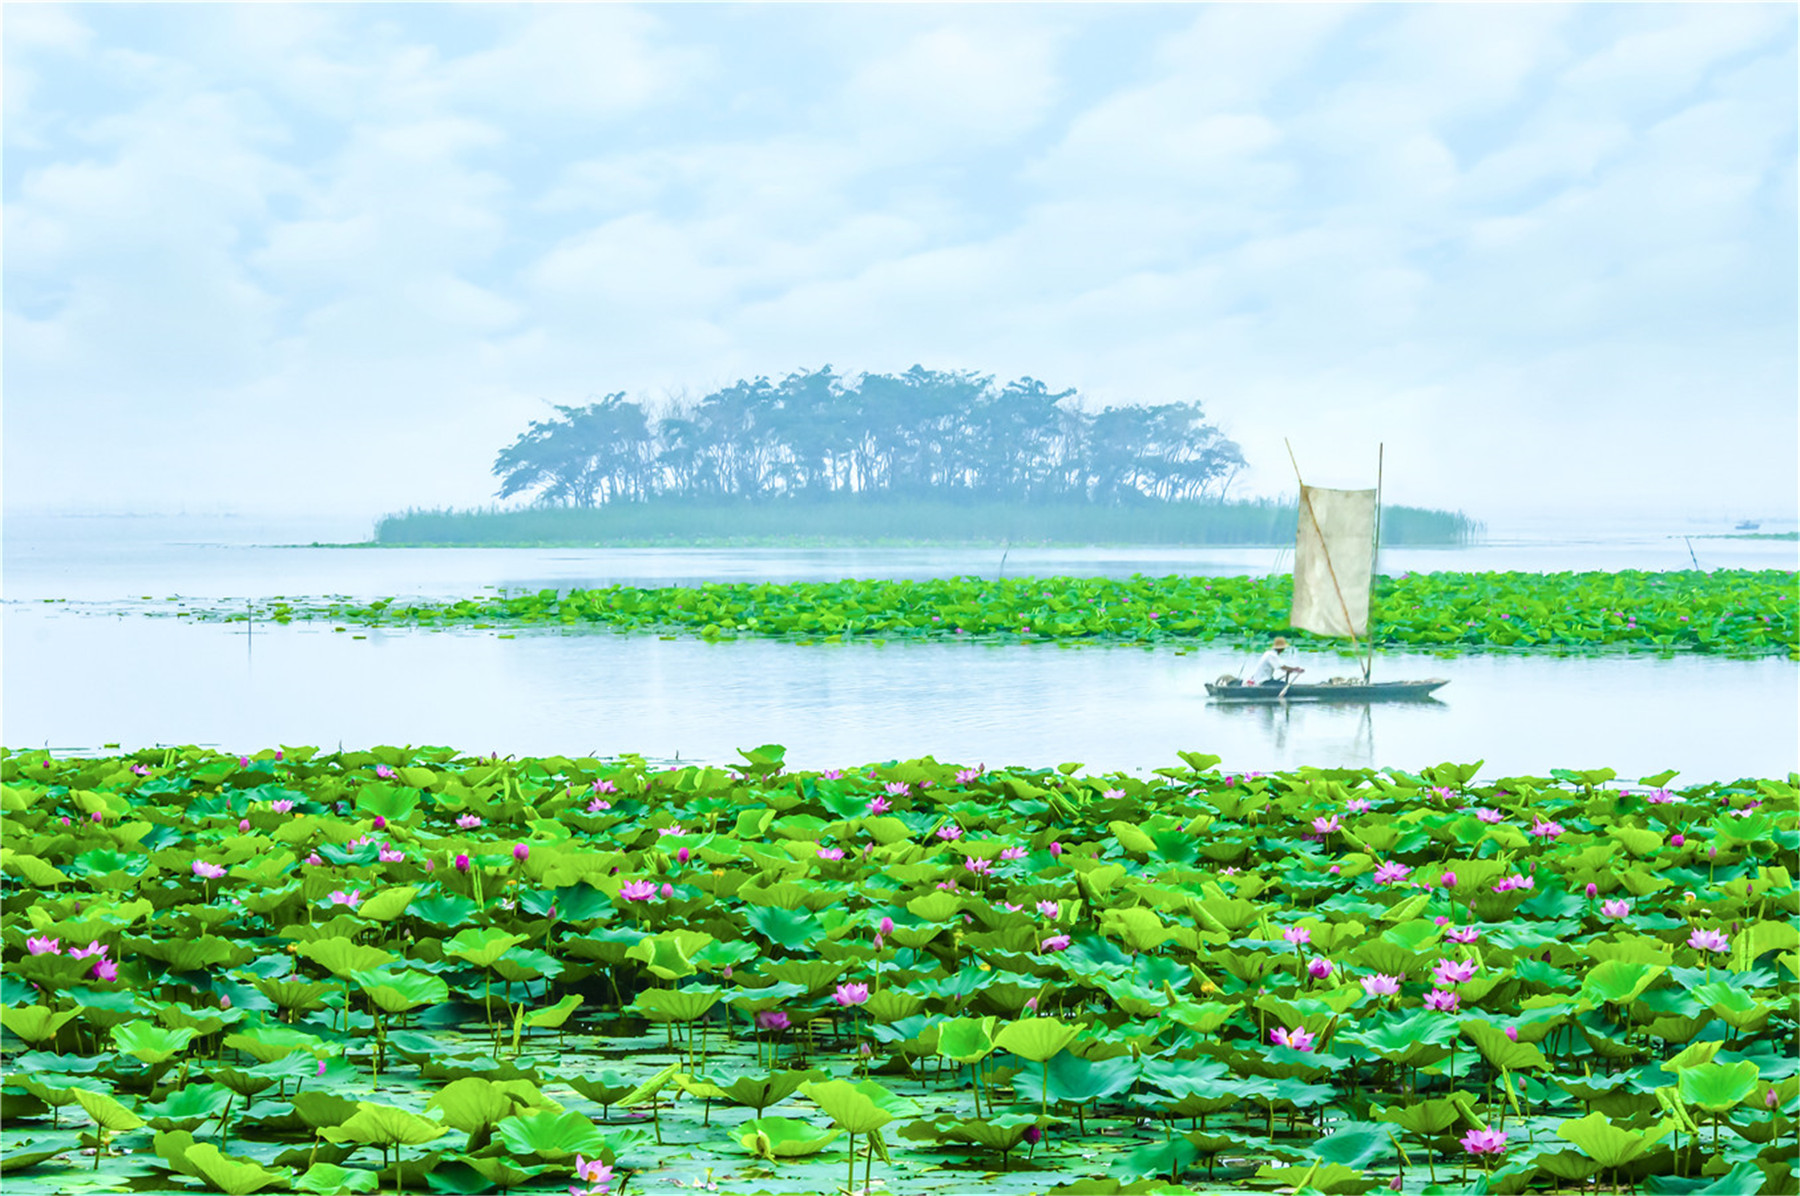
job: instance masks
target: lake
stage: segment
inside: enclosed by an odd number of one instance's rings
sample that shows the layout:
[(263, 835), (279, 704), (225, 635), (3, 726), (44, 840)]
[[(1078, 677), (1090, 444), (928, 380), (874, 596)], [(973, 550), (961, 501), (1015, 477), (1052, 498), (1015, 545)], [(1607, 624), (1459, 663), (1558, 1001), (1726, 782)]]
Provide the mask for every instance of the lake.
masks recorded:
[[(595, 753), (720, 762), (762, 742), (786, 743), (793, 766), (818, 768), (923, 755), (975, 765), (1083, 763), (1090, 770), (1144, 771), (1177, 763), (1178, 749), (1218, 754), (1232, 770), (1267, 770), (1304, 764), (1402, 767), (1485, 759), (1484, 776), (1610, 766), (1628, 779), (1676, 767), (1685, 781), (1783, 775), (1800, 767), (1800, 669), (1787, 660), (1624, 657), (1568, 658), (1384, 654), (1376, 676), (1450, 678), (1438, 702), (1354, 709), (1305, 704), (1250, 710), (1208, 703), (1202, 684), (1250, 662), (1232, 648), (907, 643), (810, 646), (750, 640), (714, 644), (597, 629), (496, 632), (209, 624), (143, 615), (173, 595), (214, 599), (312, 595), (456, 597), (498, 588), (995, 574), (1002, 554), (990, 549), (610, 550), (281, 548), (275, 544), (359, 534), (311, 525), (192, 520), (7, 520), (3, 741), (9, 746), (91, 751), (109, 744), (205, 743), (240, 751), (278, 744), (437, 744), (500, 754)], [(1691, 549), (1708, 568), (1795, 568), (1794, 542), (1693, 539), (1641, 532), (1581, 537), (1523, 537), (1466, 549), (1383, 550), (1381, 570), (1683, 568)], [(1287, 562), (1276, 549), (1009, 549), (1006, 575), (1260, 574)], [(1313, 654), (1308, 679), (1353, 671), (1349, 660)]]

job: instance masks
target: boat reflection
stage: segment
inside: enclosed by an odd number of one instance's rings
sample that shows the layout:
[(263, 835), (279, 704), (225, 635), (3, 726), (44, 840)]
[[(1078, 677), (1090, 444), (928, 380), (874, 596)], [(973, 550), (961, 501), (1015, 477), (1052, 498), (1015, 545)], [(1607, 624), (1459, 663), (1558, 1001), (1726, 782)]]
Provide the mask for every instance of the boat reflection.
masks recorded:
[(1411, 701), (1387, 703), (1379, 707), (1368, 703), (1349, 705), (1325, 702), (1207, 703), (1207, 716), (1234, 731), (1233, 739), (1256, 739), (1272, 750), (1279, 768), (1300, 764), (1328, 764), (1333, 766), (1376, 767), (1393, 761), (1379, 759), (1376, 753), (1376, 719), (1387, 719), (1390, 727), (1421, 711), (1448, 712), (1449, 703), (1429, 697)]

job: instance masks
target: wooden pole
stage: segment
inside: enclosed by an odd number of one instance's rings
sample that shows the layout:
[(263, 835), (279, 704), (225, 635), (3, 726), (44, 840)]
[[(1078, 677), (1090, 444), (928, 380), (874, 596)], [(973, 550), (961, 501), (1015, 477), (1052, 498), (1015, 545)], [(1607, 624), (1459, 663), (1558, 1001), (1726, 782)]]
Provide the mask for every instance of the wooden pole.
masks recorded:
[(1378, 564), (1381, 528), (1384, 457), (1384, 442), (1378, 445), (1378, 479), (1374, 531), (1374, 543), (1371, 561), (1370, 596), (1370, 612), (1366, 630), (1368, 651), (1363, 670), (1365, 685), (1371, 681), (1374, 646), (1372, 609), (1373, 583)]

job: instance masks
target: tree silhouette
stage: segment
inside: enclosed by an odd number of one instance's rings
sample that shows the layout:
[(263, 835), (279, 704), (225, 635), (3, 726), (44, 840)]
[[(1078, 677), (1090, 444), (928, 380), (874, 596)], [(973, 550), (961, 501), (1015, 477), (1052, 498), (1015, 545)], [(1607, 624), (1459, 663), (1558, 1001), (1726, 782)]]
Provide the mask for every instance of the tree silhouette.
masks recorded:
[(992, 377), (968, 371), (933, 371), (918, 365), (900, 375), (866, 374), (848, 380), (827, 366), (772, 382), (766, 377), (742, 380), (653, 418), (620, 392), (583, 407), (555, 407), (557, 418), (534, 422), (494, 461), (502, 498), (534, 490), (540, 503), (583, 507), (660, 498), (821, 500), (834, 497), (915, 498), (950, 495), (1029, 503), (1074, 501), (1110, 505), (1150, 501), (1179, 502), (1222, 497), (1245, 462), (1238, 447), (1205, 418), (1199, 402), (1083, 410), (1075, 390), (1056, 391), (1029, 376), (997, 387)]

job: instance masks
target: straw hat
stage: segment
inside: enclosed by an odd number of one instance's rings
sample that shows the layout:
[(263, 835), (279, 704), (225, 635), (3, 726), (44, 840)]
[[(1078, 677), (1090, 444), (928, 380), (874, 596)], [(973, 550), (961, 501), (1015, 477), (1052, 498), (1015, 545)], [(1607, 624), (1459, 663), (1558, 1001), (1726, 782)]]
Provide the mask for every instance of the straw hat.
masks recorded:
[(1272, 642), (1272, 647), (1276, 649), (1283, 649), (1289, 646), (1289, 642), (1285, 637), (1277, 636)]

